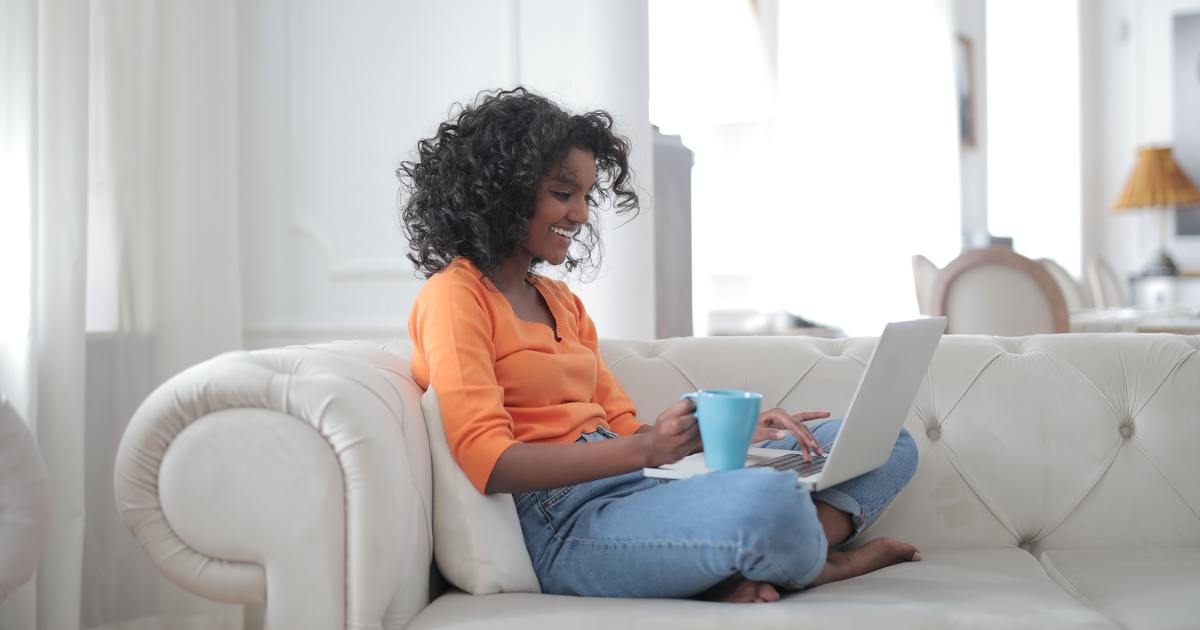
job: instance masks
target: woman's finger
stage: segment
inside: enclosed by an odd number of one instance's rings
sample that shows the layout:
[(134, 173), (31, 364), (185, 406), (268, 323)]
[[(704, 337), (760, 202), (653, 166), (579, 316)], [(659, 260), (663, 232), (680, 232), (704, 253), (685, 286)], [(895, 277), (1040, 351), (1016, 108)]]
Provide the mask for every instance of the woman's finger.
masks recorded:
[(776, 440), (785, 438), (788, 434), (788, 425), (784, 423), (788, 415), (781, 410), (771, 410), (760, 418), (760, 422), (755, 433), (755, 441), (766, 440)]
[(782, 439), (788, 435), (787, 431), (779, 429), (761, 428), (757, 429), (752, 437), (751, 442), (760, 442), (770, 440), (777, 440)]
[(783, 429), (788, 427), (787, 421), (791, 418), (783, 409), (775, 408), (762, 413), (760, 416), (760, 425), (770, 428), (776, 428)]
[(785, 426), (771, 414), (774, 410), (769, 410), (760, 415), (759, 421), (756, 427), (751, 441), (756, 442), (766, 440), (775, 440), (784, 438), (787, 434)]
[(814, 456), (822, 456), (824, 455), (822, 447), (810, 430), (806, 425), (801, 424), (803, 432), (803, 440), (807, 445)]
[(698, 425), (695, 425), (693, 428), (676, 436), (683, 449), (690, 454), (702, 451), (702, 440)]
[(679, 446), (679, 448), (688, 450), (688, 452), (692, 452), (694, 443), (699, 442), (700, 438), (698, 427), (694, 426), (679, 432), (671, 436), (671, 442)]
[[(795, 436), (801, 454), (805, 456), (806, 461), (810, 461), (813, 456), (820, 453), (820, 449), (808, 428), (796, 416), (790, 415), (780, 409), (773, 409), (768, 419), (773, 425), (786, 429)], [(810, 412), (795, 415), (799, 416), (828, 414), (828, 412)]]
[(802, 422), (827, 418), (831, 415), (829, 411), (814, 411), (810, 412), (802, 412), (790, 415), (789, 417)]
[(810, 445), (811, 445), (812, 451), (814, 453), (818, 456), (824, 456), (823, 449), (820, 444), (812, 434), (810, 430), (807, 434)]
[(814, 440), (811, 439), (811, 434), (805, 425), (789, 416), (786, 421), (789, 429), (796, 437), (800, 452), (804, 455), (806, 461), (811, 461), (812, 457), (819, 452), (819, 449), (813, 447)]

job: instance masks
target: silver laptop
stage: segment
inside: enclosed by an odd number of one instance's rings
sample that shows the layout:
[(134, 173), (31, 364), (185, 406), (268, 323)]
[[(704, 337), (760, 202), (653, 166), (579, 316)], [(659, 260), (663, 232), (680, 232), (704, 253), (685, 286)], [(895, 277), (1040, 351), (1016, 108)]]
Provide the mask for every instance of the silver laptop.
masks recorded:
[[(887, 325), (874, 350), (854, 394), (833, 447), (822, 457), (815, 457), (807, 463), (799, 451), (750, 447), (746, 466), (765, 466), (795, 471), (799, 484), (819, 491), (878, 468), (887, 461), (946, 326), (946, 317), (933, 317)], [(647, 477), (680, 479), (710, 472), (704, 464), (703, 453), (695, 453), (673, 464), (643, 469)]]

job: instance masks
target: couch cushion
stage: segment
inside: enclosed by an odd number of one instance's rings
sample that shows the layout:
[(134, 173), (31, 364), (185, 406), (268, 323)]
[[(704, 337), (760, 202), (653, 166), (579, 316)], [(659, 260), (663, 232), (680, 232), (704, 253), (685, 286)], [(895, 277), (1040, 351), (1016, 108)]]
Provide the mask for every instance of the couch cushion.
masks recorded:
[(432, 387), (423, 395), (421, 405), (428, 432), (433, 472), (434, 496), (434, 555), (437, 566), (447, 580), (464, 591), (478, 595), (515, 592), (540, 593), (540, 586), (530, 561), (511, 494), (480, 495), (450, 453), (435, 392)]
[(1196, 628), (1200, 621), (1200, 548), (1144, 548), (1124, 550), (1056, 550), (1043, 553), (1040, 559), (1051, 577), (1082, 601), (1101, 611), (1123, 627), (1131, 630)]
[(739, 627), (766, 630), (776, 628), (885, 628), (889, 630), (951, 628), (1117, 628), (1107, 618), (1077, 601), (1047, 577), (1035, 558), (1015, 547), (981, 550), (936, 550), (924, 552), (924, 561), (893, 566), (864, 576), (786, 595), (781, 601), (769, 604), (728, 604), (689, 600), (590, 598), (552, 595), (507, 594), (473, 596), (454, 591), (438, 598), (415, 619), (409, 630), (444, 628), (597, 629), (654, 630), (685, 625), (691, 630)]

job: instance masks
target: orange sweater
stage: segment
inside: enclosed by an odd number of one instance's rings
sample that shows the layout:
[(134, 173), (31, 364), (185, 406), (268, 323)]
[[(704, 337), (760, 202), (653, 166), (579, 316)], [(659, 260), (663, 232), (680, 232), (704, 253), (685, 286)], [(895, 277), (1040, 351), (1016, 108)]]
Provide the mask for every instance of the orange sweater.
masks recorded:
[(414, 345), (411, 367), (417, 383), (426, 390), (431, 384), (437, 392), (450, 451), (476, 488), (483, 493), (497, 460), (508, 447), (517, 442), (573, 443), (584, 432), (603, 426), (621, 435), (633, 434), (639, 427), (634, 406), (601, 360), (597, 346), (597, 331), (579, 299), (561, 282), (534, 275), (533, 282), (552, 312), (557, 328), (518, 319), (508, 302), (469, 260), (459, 257), (425, 283), (414, 304), (409, 319), (409, 333)]

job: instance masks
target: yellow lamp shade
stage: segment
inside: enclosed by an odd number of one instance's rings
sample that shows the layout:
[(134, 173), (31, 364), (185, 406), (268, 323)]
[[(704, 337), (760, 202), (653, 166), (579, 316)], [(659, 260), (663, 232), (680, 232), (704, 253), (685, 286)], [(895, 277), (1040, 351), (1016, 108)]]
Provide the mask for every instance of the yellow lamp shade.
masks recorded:
[(1170, 147), (1147, 147), (1139, 150), (1137, 162), (1124, 187), (1113, 206), (1114, 212), (1139, 208), (1177, 207), (1195, 205), (1200, 205), (1200, 191), (1182, 171), (1173, 158)]

